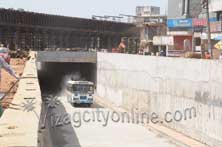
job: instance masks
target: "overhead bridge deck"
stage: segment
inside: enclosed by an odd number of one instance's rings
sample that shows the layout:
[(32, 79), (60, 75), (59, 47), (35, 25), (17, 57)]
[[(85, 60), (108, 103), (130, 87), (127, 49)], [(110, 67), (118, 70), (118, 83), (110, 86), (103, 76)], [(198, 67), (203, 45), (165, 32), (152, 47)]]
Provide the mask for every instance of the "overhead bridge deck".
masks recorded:
[(23, 11), (19, 11), (6, 9), (0, 9), (0, 42), (9, 45), (11, 49), (18, 48), (23, 49), (27, 49), (42, 50), (46, 48), (83, 48), (87, 49), (92, 48), (103, 48), (110, 49), (117, 46), (120, 42), (122, 37), (135, 37), (139, 38), (139, 31), (134, 24), (124, 23), (119, 22), (105, 21), (63, 16), (53, 15)]
[(58, 51), (39, 51), (38, 54), (37, 58), (37, 62), (53, 62), (64, 63), (62, 62), (71, 63), (96, 63), (97, 58), (97, 54), (93, 52), (76, 52)]

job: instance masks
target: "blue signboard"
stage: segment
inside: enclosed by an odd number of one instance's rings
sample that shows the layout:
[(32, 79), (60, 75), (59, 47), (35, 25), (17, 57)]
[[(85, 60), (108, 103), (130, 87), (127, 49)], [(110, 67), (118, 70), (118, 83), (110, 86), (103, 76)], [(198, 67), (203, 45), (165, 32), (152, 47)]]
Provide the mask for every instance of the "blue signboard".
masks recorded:
[[(193, 19), (189, 18), (190, 19), (169, 19), (167, 20), (167, 24), (168, 28), (192, 28), (193, 24)], [(209, 21), (212, 22), (218, 21), (217, 20), (217, 19), (213, 17), (214, 18), (210, 18)]]
[(192, 19), (168, 19), (167, 22), (167, 26), (170, 28), (179, 28), (177, 27), (182, 28), (180, 27), (185, 28), (192, 28)]
[(209, 18), (209, 21), (212, 22), (216, 22), (217, 20), (217, 18), (215, 17), (211, 18)]

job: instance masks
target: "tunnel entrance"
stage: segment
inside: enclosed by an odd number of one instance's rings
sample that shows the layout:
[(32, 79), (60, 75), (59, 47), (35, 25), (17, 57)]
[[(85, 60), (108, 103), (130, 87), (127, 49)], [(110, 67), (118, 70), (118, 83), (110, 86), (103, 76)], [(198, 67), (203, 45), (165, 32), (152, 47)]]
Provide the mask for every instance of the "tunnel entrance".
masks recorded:
[[(38, 147), (46, 146), (53, 147), (59, 144), (59, 146), (63, 146), (66, 144), (78, 144), (78, 140), (74, 131), (71, 125), (66, 125), (58, 127), (53, 127), (51, 123), (51, 116), (58, 114), (68, 114), (65, 107), (61, 100), (58, 100), (59, 104), (52, 109), (51, 109), (47, 103), (49, 98), (56, 101), (56, 97), (64, 98), (63, 95), (64, 95), (63, 91), (66, 87), (66, 83), (69, 79), (90, 81), (96, 85), (97, 69), (97, 58), (96, 53), (80, 52), (61, 52), (55, 51), (53, 52), (38, 52), (37, 57), (37, 65), (39, 82), (41, 90), (42, 98), (43, 103), (42, 104), (40, 118), (39, 129), (41, 130), (38, 136), (38, 140), (40, 140)], [(69, 136), (70, 139), (65, 138), (63, 135)]]
[(95, 85), (96, 83), (96, 64), (94, 63), (79, 63), (55, 62), (39, 62), (37, 66), (38, 68), (38, 74), (40, 85), (41, 90), (42, 94), (57, 94), (62, 90), (65, 88), (65, 83), (68, 79), (70, 80), (71, 78), (75, 80), (82, 80), (94, 82)]
[(39, 81), (42, 94), (56, 94), (62, 90), (64, 88), (65, 84), (65, 80), (70, 79), (70, 81), (72, 76), (75, 80), (82, 80), (94, 82), (95, 85), (96, 83), (96, 72), (97, 54), (94, 52), (81, 52), (61, 51), (39, 51), (37, 54), (37, 65)]

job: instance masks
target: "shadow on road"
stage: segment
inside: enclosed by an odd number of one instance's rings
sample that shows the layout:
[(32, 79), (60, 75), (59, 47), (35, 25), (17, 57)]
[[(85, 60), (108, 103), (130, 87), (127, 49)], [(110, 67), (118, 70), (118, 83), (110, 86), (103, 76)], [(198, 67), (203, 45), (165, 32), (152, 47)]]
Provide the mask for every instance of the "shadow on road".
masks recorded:
[[(62, 124), (58, 126), (54, 126), (55, 122), (52, 123), (52, 121), (51, 117), (55, 115), (57, 115), (55, 116), (67, 114), (65, 108), (61, 102), (58, 103), (60, 104), (55, 107), (57, 108), (48, 108), (46, 104), (43, 103), (42, 106), (40, 121), (39, 126), (38, 143), (38, 147), (81, 147), (77, 136), (74, 129), (73, 128), (71, 123), (66, 124)], [(44, 119), (46, 118), (46, 120), (44, 123)]]
[(75, 106), (71, 104), (73, 107), (78, 108), (90, 108), (94, 109), (99, 108), (104, 108), (104, 107), (97, 103), (95, 103), (89, 107), (87, 104), (76, 104)]

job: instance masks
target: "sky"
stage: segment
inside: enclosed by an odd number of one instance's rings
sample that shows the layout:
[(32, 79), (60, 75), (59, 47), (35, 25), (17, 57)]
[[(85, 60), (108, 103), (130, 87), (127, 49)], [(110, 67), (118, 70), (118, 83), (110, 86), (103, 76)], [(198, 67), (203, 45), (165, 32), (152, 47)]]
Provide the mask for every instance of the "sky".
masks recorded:
[(76, 17), (91, 18), (92, 15), (98, 15), (102, 16), (107, 15), (117, 16), (120, 14), (126, 14), (135, 15), (135, 10), (136, 6), (152, 5), (161, 7), (161, 14), (165, 14), (166, 10), (165, 9), (167, 0), (0, 0), (0, 8), (12, 8), (16, 9), (18, 8), (22, 8), (28, 11), (31, 11), (43, 13), (54, 14), (59, 15)]

